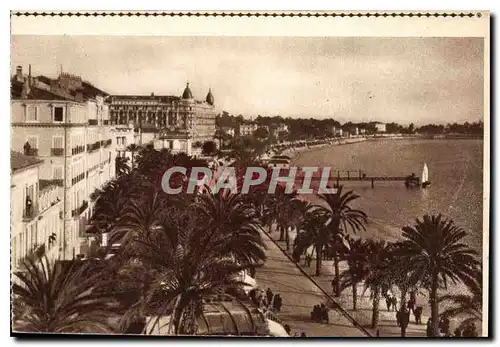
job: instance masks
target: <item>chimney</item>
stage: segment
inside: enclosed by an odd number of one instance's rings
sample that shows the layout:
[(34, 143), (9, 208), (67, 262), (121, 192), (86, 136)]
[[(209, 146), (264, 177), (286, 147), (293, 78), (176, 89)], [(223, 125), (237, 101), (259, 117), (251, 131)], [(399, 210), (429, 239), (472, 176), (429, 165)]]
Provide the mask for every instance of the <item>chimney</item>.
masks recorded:
[(29, 64), (29, 69), (28, 80), (28, 84), (31, 88), (32, 83), (31, 68), (31, 64)]
[(16, 79), (20, 82), (22, 82), (23, 77), (22, 72), (22, 66), (17, 66), (16, 69)]

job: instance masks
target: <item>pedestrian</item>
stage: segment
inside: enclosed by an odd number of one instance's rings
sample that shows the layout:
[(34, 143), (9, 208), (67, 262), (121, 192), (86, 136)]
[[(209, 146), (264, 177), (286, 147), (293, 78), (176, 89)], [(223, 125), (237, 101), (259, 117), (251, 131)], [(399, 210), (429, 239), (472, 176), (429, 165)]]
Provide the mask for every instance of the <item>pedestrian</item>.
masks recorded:
[(307, 256), (307, 267), (310, 267), (311, 266), (312, 258), (312, 257), (309, 253)]
[(327, 307), (322, 303), (320, 307), (321, 313), (321, 322), (324, 322), (329, 323), (329, 318), (328, 311), (329, 311)]
[(440, 332), (444, 334), (445, 335), (449, 335), (450, 333), (450, 321), (447, 317), (443, 317), (439, 323)]
[(266, 292), (266, 296), (268, 303), (271, 303), (273, 299), (274, 294), (273, 293), (271, 289), (269, 288), (267, 288)]
[(392, 299), (390, 294), (386, 293), (385, 296), (386, 305), (387, 307), (387, 311), (390, 311), (392, 304)]
[(300, 336), (301, 337), (307, 337), (305, 333), (306, 332), (302, 332)]
[(282, 299), (280, 294), (276, 294), (274, 298), (274, 307), (277, 312), (279, 312), (281, 311), (282, 303)]
[(406, 337), (406, 330), (408, 326), (409, 322), (410, 312), (406, 307), (406, 305), (402, 305), (402, 306), (400, 309), (400, 317), (401, 337)]
[(335, 294), (336, 292), (336, 280), (334, 277), (331, 282), (332, 289), (332, 293)]
[(284, 327), (285, 330), (288, 335), (291, 335), (291, 327), (287, 324), (285, 324)]
[(414, 290), (410, 291), (410, 298), (408, 302), (408, 309), (411, 311), (413, 311), (415, 307), (416, 303), (416, 294)]
[(397, 326), (400, 327), (401, 325), (401, 316), (400, 311), (396, 311), (396, 318)]
[(393, 310), (396, 311), (397, 311), (397, 307), (398, 301), (395, 295), (393, 297), (392, 295)]
[(454, 331), (454, 337), (461, 337), (462, 335), (462, 331), (457, 327)]
[(429, 318), (427, 322), (426, 333), (427, 337), (433, 337), (433, 332), (431, 318)]
[(421, 322), (421, 318), (423, 310), (423, 307), (421, 306), (417, 306), (413, 312), (415, 319), (415, 323), (418, 324), (422, 324)]

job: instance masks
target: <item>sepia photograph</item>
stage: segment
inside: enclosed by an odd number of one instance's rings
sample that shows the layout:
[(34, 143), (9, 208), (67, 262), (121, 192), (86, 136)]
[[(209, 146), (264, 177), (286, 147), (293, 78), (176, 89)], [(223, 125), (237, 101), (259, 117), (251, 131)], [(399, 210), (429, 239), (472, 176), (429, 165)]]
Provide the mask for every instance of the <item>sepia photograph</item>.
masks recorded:
[(307, 18), (290, 13), (269, 19), (252, 14), (235, 18), (215, 15), (203, 17), (175, 16), (88, 17), (19, 15), (11, 14), (10, 89), (11, 335), (58, 334), (177, 336), (463, 338), (488, 337), (490, 158), (490, 17), (483, 11), (429, 15), (376, 15), (367, 11), (355, 18), (328, 12)]

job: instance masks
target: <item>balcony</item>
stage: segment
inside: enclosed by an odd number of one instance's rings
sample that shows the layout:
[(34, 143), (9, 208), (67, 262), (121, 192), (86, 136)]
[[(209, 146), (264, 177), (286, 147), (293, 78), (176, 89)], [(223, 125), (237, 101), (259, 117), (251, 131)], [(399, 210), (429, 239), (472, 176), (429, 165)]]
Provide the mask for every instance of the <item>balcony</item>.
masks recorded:
[(30, 156), (38, 156), (38, 149), (36, 148), (25, 148), (24, 153), (25, 155)]
[(84, 199), (81, 206), (73, 210), (72, 211), (72, 217), (75, 217), (81, 215), (88, 207), (88, 202), (85, 200)]
[(88, 121), (89, 125), (94, 126), (98, 125), (98, 120), (96, 119), (89, 119)]
[(83, 145), (78, 145), (80, 146), (76, 146), (72, 148), (72, 155), (76, 155), (81, 153), (85, 151), (85, 146)]
[(88, 144), (87, 146), (87, 150), (88, 152), (92, 152), (97, 150), (101, 147), (101, 143), (100, 141), (96, 141), (96, 142), (92, 144)]
[(51, 155), (54, 156), (63, 156), (64, 150), (63, 148), (52, 148), (51, 151)]
[(38, 210), (37, 206), (31, 205), (26, 205), (25, 203), (25, 208), (23, 212), (23, 222), (28, 222), (34, 219), (38, 214)]

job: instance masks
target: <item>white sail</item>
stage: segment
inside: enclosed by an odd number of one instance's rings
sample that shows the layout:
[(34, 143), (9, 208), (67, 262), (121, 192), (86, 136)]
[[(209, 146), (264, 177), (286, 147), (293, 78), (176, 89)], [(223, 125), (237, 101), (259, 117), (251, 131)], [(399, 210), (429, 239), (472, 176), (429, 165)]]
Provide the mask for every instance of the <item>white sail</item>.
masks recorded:
[(422, 184), (428, 182), (428, 168), (426, 163), (424, 163), (424, 165), (422, 173), (422, 178), (421, 182)]

